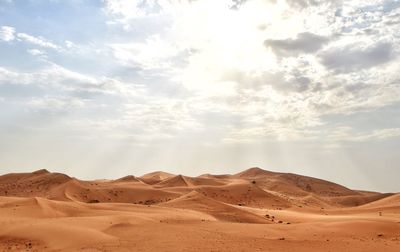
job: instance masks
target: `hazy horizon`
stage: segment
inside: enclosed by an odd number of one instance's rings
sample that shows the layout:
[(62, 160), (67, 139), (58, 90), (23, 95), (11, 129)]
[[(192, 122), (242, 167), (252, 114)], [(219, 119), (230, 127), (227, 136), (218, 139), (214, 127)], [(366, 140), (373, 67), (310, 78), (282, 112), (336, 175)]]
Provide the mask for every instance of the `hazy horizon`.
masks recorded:
[(43, 169), (60, 172), (83, 179), (118, 178), (129, 174), (140, 175), (157, 170), (187, 175), (236, 173), (251, 167), (280, 172), (288, 172), (324, 179), (355, 189), (389, 192), (399, 192), (400, 134), (400, 66), (398, 57), (400, 52), (400, 0), (341, 1), (295, 0), (213, 0), (183, 1), (75, 0), (71, 1), (45, 0), (0, 0), (0, 174)]
[[(332, 180), (332, 178), (326, 177), (322, 173), (318, 178), (315, 174), (311, 174), (301, 173), (297, 172), (292, 169), (284, 169), (280, 170), (268, 169), (261, 167), (249, 167), (242, 169), (229, 169), (233, 172), (217, 173), (210, 173), (205, 170), (202, 172), (180, 173), (178, 169), (167, 169), (169, 170), (161, 169), (136, 169), (139, 170), (144, 170), (144, 172), (134, 173), (130, 173), (114, 175), (108, 175), (107, 177), (97, 176), (93, 174), (87, 175), (76, 176), (72, 173), (68, 173), (68, 170), (53, 170), (44, 168), (34, 169), (22, 169), (14, 170), (10, 173), (31, 173), (42, 170), (46, 170), (51, 173), (61, 173), (80, 180), (94, 181), (99, 180), (116, 180), (124, 177), (134, 175), (132, 176), (139, 177), (148, 174), (158, 172), (164, 172), (169, 173), (175, 175), (181, 175), (191, 177), (196, 177), (207, 174), (216, 175), (234, 175), (236, 174), (252, 168), (259, 168), (268, 171), (278, 173), (283, 173), (294, 174), (323, 180), (344, 186), (352, 190), (369, 191), (373, 192), (388, 193), (399, 193), (399, 191), (389, 191), (376, 190), (369, 188), (365, 188), (353, 187), (351, 182), (343, 182)], [(5, 175), (9, 173), (0, 174), (1, 175)], [(344, 183), (350, 183), (348, 184), (342, 184)]]

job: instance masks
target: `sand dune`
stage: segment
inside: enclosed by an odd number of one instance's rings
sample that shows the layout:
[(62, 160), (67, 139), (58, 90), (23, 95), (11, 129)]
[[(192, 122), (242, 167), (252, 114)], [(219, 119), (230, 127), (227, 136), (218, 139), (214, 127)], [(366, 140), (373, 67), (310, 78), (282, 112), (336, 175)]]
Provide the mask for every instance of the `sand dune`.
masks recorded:
[(161, 172), (154, 172), (138, 177), (131, 175), (114, 180), (83, 181), (63, 174), (41, 170), (30, 173), (16, 173), (0, 176), (0, 251), (139, 251), (338, 251), (400, 251), (400, 194), (371, 192), (353, 190), (331, 182), (304, 176), (266, 171), (259, 168), (251, 168), (234, 175), (218, 175), (206, 174), (196, 177), (192, 177)]
[(162, 181), (171, 177), (174, 177), (175, 175), (168, 173), (160, 171), (156, 171), (156, 172), (149, 173), (144, 175), (140, 177), (139, 178), (144, 182), (151, 185), (154, 184), (158, 183)]
[(208, 214), (214, 217), (218, 220), (231, 222), (248, 223), (270, 223), (264, 216), (257, 215), (239, 207), (224, 203), (207, 197), (202, 194), (195, 191), (191, 192), (171, 201), (164, 203), (160, 204), (160, 206), (174, 207), (179, 208), (195, 210), (201, 212)]
[(283, 173), (277, 173), (263, 170), (259, 168), (251, 168), (233, 176), (254, 181), (261, 187), (266, 190), (277, 191), (285, 194), (297, 196), (300, 195), (306, 195), (311, 193), (322, 196), (333, 196), (356, 195), (360, 194), (359, 192), (352, 190), (340, 185), (327, 181), (310, 177), (293, 174)]
[(181, 175), (177, 175), (177, 176), (170, 177), (163, 180), (155, 185), (155, 187), (183, 187), (204, 186), (208, 185), (212, 186), (217, 186), (224, 185), (224, 182), (217, 179), (210, 178), (198, 177), (195, 178)]
[(263, 190), (255, 184), (244, 182), (240, 183), (236, 182), (227, 185), (214, 187), (207, 186), (199, 188), (197, 190), (206, 196), (225, 203), (234, 204), (232, 205), (249, 206), (263, 208), (287, 208), (291, 206), (287, 199), (273, 194)]
[(193, 186), (185, 177), (181, 175), (176, 175), (178, 176), (175, 176), (167, 178), (166, 179), (161, 181), (154, 186), (158, 187), (184, 187)]
[(132, 175), (127, 175), (129, 176), (125, 176), (114, 181), (117, 182), (132, 182), (143, 183), (140, 179)]

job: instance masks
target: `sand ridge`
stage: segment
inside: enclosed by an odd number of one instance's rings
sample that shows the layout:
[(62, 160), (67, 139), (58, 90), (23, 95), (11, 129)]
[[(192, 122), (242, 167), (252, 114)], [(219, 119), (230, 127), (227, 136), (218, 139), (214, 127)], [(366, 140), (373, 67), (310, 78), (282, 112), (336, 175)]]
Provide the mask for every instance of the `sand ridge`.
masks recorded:
[(400, 194), (358, 191), (324, 180), (293, 174), (278, 173), (256, 168), (251, 168), (237, 174), (212, 175), (206, 174), (196, 177), (177, 175), (159, 171), (138, 177), (130, 175), (114, 180), (85, 181), (62, 174), (41, 170), (30, 173), (13, 173), (0, 176), (0, 251), (74, 251), (78, 250), (89, 251), (294, 251), (338, 251), (400, 251)]

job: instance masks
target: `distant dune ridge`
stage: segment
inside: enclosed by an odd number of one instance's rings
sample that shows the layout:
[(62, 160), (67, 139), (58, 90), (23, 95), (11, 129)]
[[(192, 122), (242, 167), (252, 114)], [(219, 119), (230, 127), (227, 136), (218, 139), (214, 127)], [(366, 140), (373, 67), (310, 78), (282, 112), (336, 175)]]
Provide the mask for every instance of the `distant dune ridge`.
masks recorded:
[[(300, 175), (267, 171), (259, 168), (251, 168), (239, 173), (219, 175), (206, 174), (196, 177), (172, 174), (160, 171), (137, 177), (130, 175), (114, 180), (83, 181), (64, 174), (40, 170), (30, 173), (13, 173), (0, 176), (0, 250), (72, 250), (81, 249), (111, 251), (135, 248), (141, 251), (205, 251), (209, 250), (228, 251), (254, 251), (261, 250), (282, 251), (291, 250), (295, 245), (297, 251), (307, 251), (328, 248), (335, 250), (343, 246), (353, 251), (400, 251), (400, 194), (358, 191), (327, 181)], [(169, 244), (170, 250), (162, 245)], [(200, 243), (199, 238), (208, 241)], [(65, 234), (75, 234), (66, 238)], [(83, 235), (91, 239), (82, 239)], [(149, 238), (155, 242), (149, 243)]]

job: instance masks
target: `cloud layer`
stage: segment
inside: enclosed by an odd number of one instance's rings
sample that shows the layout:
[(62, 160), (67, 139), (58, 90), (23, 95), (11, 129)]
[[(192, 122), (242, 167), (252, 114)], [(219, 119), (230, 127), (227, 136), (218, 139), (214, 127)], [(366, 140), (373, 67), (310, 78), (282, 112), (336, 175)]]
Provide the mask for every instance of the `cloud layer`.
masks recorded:
[[(301, 144), (324, 155), (363, 143), (385, 146), (399, 141), (400, 122), (386, 118), (386, 114), (399, 112), (400, 92), (399, 64), (400, 38), (397, 34), (400, 27), (400, 3), (390, 0), (352, 1), (272, 1), (258, 0), (236, 1), (227, 0), (171, 1), (156, 1), (106, 0), (98, 4), (81, 1), (66, 3), (54, 1), (33, 1), (24, 6), (14, 1), (0, 3), (0, 53), (5, 56), (0, 59), (0, 119), (6, 123), (0, 127), (0, 135), (17, 148), (24, 137), (31, 144), (59, 138), (69, 136), (82, 146), (118, 147), (125, 159), (119, 164), (128, 168), (131, 152), (164, 145), (174, 150), (188, 144), (195, 154), (211, 147), (231, 151), (221, 156), (221, 164), (228, 166), (234, 149), (246, 145), (249, 150), (261, 145), (266, 149), (279, 149), (301, 159), (293, 153), (292, 146)], [(160, 151), (160, 163), (172, 159), (171, 166), (178, 165), (166, 150)], [(285, 162), (274, 159), (275, 164), (284, 168)], [(135, 160), (145, 167), (149, 164), (139, 158)], [(50, 16), (50, 11), (64, 10)], [(319, 164), (306, 161), (313, 168)], [(263, 159), (261, 154), (254, 159)]]

